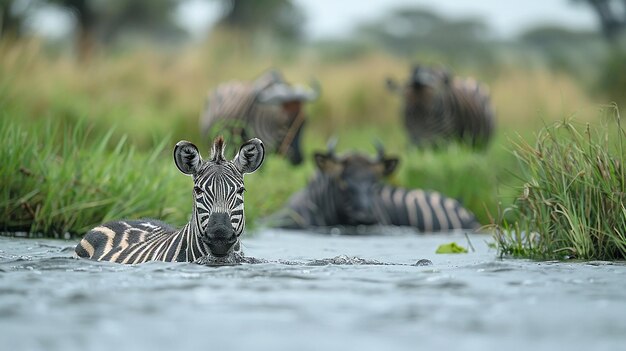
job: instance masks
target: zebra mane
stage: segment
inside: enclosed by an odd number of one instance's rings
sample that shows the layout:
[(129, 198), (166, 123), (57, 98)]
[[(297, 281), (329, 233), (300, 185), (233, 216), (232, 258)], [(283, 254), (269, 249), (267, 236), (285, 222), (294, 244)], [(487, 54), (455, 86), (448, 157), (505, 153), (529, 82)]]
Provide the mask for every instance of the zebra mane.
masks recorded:
[(225, 161), (224, 154), (224, 143), (225, 145), (224, 138), (221, 136), (217, 136), (214, 140), (211, 152), (211, 161), (214, 162), (219, 163), (223, 161)]

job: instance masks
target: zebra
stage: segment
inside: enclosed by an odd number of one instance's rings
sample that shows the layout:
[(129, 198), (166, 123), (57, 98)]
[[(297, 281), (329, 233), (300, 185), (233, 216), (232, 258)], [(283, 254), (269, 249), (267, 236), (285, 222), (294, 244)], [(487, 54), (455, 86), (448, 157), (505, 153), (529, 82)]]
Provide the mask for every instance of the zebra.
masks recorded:
[(390, 91), (402, 94), (404, 106), (403, 110), (404, 124), (409, 136), (411, 143), (420, 146), (438, 146), (448, 141), (455, 140), (468, 144), (477, 149), (485, 148), (488, 144), (493, 133), (495, 121), (495, 114), (490, 102), (490, 98), (488, 90), (484, 85), (471, 78), (454, 77), (448, 70), (441, 68), (416, 65), (412, 69), (411, 74), (406, 85), (402, 88), (391, 78), (387, 78), (387, 86)]
[(193, 191), (194, 202), (191, 219), (182, 229), (177, 230), (164, 223), (154, 220), (115, 221), (91, 229), (74, 249), (77, 257), (127, 264), (134, 264), (149, 261), (184, 262), (197, 262), (211, 258), (219, 259), (241, 254), (240, 236), (245, 228), (244, 205), (244, 174), (253, 172), (260, 167), (264, 159), (265, 151), (263, 144), (259, 139), (252, 139), (243, 144), (232, 161), (224, 159), (224, 139), (220, 136), (214, 140), (210, 159), (206, 161), (202, 159), (197, 147), (189, 141), (179, 141), (174, 148), (174, 162), (182, 173), (191, 176), (194, 184)]
[(297, 85), (293, 86), (285, 82), (281, 73), (276, 70), (270, 70), (252, 82), (231, 81), (220, 85), (208, 94), (204, 110), (200, 118), (200, 130), (205, 137), (215, 134), (228, 133), (232, 137), (244, 140), (250, 137), (257, 137), (263, 141), (270, 152), (274, 152), (287, 157), (290, 163), (297, 165), (303, 161), (300, 145), (301, 136), (306, 117), (303, 108), (304, 103), (315, 100), (319, 95), (319, 84), (315, 83), (312, 88), (307, 88)]
[(480, 225), (473, 214), (457, 201), (438, 192), (418, 189), (406, 189), (385, 184), (381, 181), (393, 173), (399, 162), (398, 158), (385, 156), (382, 145), (377, 145), (378, 155), (374, 158), (367, 155), (355, 152), (340, 156), (335, 155), (333, 146), (326, 152), (316, 152), (314, 156), (317, 172), (304, 189), (294, 194), (288, 201), (286, 206), (271, 217), (268, 222), (270, 226), (289, 229), (311, 229), (317, 227), (334, 227), (338, 226), (353, 227), (375, 225), (398, 226), (414, 228), (421, 232), (432, 232), (459, 229), (477, 229)]

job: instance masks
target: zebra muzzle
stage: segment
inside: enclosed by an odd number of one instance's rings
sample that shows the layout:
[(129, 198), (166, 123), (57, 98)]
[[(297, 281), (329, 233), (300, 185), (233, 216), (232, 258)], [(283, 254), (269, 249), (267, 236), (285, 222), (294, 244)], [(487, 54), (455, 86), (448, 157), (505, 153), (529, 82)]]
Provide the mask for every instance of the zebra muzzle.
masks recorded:
[(226, 256), (237, 241), (237, 237), (230, 221), (230, 216), (224, 213), (214, 213), (210, 215), (208, 226), (206, 229), (206, 234), (203, 238), (204, 242), (210, 250), (211, 254), (217, 257), (221, 257)]

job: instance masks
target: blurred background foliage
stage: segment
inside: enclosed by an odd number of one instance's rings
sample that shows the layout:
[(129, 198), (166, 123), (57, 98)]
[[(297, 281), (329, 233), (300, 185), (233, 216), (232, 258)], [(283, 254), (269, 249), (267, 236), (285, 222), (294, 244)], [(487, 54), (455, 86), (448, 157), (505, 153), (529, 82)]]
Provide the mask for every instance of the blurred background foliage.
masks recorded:
[[(305, 156), (323, 147), (330, 136), (339, 136), (338, 151), (358, 149), (374, 154), (373, 140), (381, 140), (389, 153), (399, 155), (403, 166), (391, 181), (399, 185), (439, 190), (466, 203), (485, 224), (500, 202), (511, 203), (520, 190), (515, 174), (517, 165), (511, 154), (510, 137), (532, 138), (535, 131), (550, 121), (574, 116), (581, 122), (600, 123), (602, 106), (612, 101), (623, 107), (626, 102), (626, 2), (617, 0), (569, 1), (569, 6), (584, 7), (598, 15), (598, 30), (577, 30), (548, 24), (526, 30), (518, 36), (502, 39), (479, 17), (450, 17), (425, 8), (401, 7), (355, 26), (351, 35), (339, 38), (309, 39), (303, 29), (308, 15), (292, 0), (207, 0), (0, 0), (0, 118), (26, 132), (33, 127), (41, 137), (43, 123), (54, 123), (59, 131), (80, 126), (90, 132), (80, 146), (87, 149), (91, 139), (101, 152), (104, 139), (112, 154), (121, 141), (135, 152), (149, 155), (155, 167), (173, 168), (170, 153), (175, 142), (183, 138), (197, 143), (206, 154), (209, 141), (200, 139), (198, 120), (207, 92), (222, 82), (235, 79), (251, 80), (270, 67), (280, 68), (291, 82), (305, 82), (315, 77), (322, 85), (322, 97), (307, 107), (309, 118), (304, 134)], [(400, 99), (385, 90), (384, 78), (406, 79), (411, 64), (417, 62), (446, 65), (459, 75), (472, 76), (489, 85), (497, 117), (497, 136), (488, 150), (479, 154), (456, 145), (444, 150), (416, 150), (409, 146), (400, 118)], [(310, 162), (300, 168), (291, 168), (283, 159), (271, 157), (262, 171), (248, 177), (247, 212), (252, 221), (277, 209), (295, 189), (302, 187), (314, 169)], [(166, 202), (172, 204), (168, 210), (159, 204), (153, 215), (180, 224), (186, 221), (191, 206), (185, 177), (175, 176), (172, 182), (181, 186), (180, 193), (168, 192)], [(180, 10), (191, 3), (204, 3), (217, 9), (217, 17), (200, 36), (189, 32), (184, 25)], [(37, 31), (38, 23), (53, 15), (64, 20), (69, 29), (60, 36), (53, 37)], [(148, 207), (129, 213), (106, 209), (108, 214), (123, 213), (127, 216), (151, 214)], [(276, 176), (290, 181), (275, 185)], [(63, 132), (48, 135), (63, 140)], [(160, 159), (150, 153), (162, 149)], [(90, 224), (82, 223), (78, 232)]]

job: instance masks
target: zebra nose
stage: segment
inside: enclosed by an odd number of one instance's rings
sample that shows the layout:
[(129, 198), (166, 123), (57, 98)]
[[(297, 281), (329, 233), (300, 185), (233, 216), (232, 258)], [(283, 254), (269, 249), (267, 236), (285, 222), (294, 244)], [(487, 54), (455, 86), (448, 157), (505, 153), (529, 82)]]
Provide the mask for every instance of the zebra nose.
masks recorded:
[(229, 215), (225, 213), (212, 213), (209, 218), (207, 230), (207, 245), (214, 256), (221, 257), (225, 256), (236, 242), (237, 238), (231, 224)]

